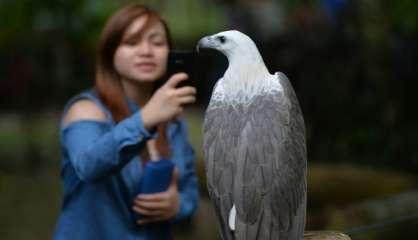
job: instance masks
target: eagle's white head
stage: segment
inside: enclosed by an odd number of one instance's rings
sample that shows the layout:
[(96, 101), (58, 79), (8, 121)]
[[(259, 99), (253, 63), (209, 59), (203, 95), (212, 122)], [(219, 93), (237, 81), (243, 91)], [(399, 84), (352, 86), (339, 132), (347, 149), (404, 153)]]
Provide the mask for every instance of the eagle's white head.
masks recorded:
[(268, 71), (260, 54), (255, 44), (251, 38), (241, 32), (235, 30), (225, 31), (212, 35), (204, 37), (197, 43), (197, 50), (204, 48), (208, 48), (216, 50), (222, 53), (228, 58), (229, 66), (221, 80), (223, 90), (234, 99), (238, 99), (242, 98), (248, 99), (255, 95), (261, 94), (262, 91), (266, 91), (272, 90), (272, 84), (277, 85), (277, 79), (274, 84), (270, 81), (273, 77)]
[(210, 48), (221, 52), (227, 57), (229, 61), (233, 61), (237, 57), (244, 57), (242, 56), (253, 58), (261, 58), (258, 50), (254, 42), (247, 35), (235, 30), (231, 30), (227, 31), (220, 32), (216, 34), (204, 37), (198, 42), (197, 49), (204, 48)]

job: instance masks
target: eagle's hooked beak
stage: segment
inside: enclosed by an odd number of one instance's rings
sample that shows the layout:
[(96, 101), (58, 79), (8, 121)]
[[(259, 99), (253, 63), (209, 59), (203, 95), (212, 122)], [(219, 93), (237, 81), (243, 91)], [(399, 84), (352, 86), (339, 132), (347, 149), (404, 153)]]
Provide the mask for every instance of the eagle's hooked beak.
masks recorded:
[(214, 45), (213, 40), (211, 36), (206, 36), (208, 37), (204, 37), (198, 41), (198, 43), (196, 47), (197, 52), (199, 53), (199, 50), (202, 48), (214, 48)]

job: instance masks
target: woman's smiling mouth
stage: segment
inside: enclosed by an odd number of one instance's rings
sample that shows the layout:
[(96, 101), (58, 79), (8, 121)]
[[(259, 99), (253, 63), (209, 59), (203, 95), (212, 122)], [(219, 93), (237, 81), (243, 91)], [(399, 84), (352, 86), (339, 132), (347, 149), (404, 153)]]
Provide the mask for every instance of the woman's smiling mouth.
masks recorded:
[(157, 66), (157, 64), (150, 62), (144, 62), (142, 63), (136, 64), (136, 65), (141, 71), (150, 72), (154, 70)]

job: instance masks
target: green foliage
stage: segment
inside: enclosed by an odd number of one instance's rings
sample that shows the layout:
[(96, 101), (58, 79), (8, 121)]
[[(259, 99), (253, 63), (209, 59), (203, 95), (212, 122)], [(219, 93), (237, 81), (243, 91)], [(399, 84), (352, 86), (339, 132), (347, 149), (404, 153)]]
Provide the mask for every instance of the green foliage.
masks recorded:
[(194, 40), (208, 34), (214, 33), (221, 30), (225, 21), (223, 14), (223, 10), (218, 5), (212, 4), (208, 1), (184, 0), (179, 1), (166, 1), (162, 8), (162, 15), (166, 18), (173, 33), (173, 37), (179, 41), (187, 41)]
[[(134, 1), (90, 0), (86, 0), (68, 1), (64, 0), (58, 1), (51, 0), (41, 1), (32, 1), (28, 0), (14, 1), (2, 1), (0, 9), (0, 14), (4, 20), (0, 25), (3, 29), (0, 33), (0, 46), (15, 43), (17, 39), (27, 44), (31, 42), (25, 41), (28, 36), (39, 35), (53, 37), (48, 41), (44, 38), (38, 40), (39, 42), (30, 44), (46, 44), (56, 38), (63, 37), (73, 44), (90, 48), (94, 48), (98, 35), (106, 20), (115, 10), (123, 4), (129, 3)], [(180, 1), (136, 1), (152, 6), (161, 11), (163, 16), (167, 18), (175, 39), (180, 39), (185, 40), (198, 37), (204, 33), (213, 32), (219, 29), (224, 20), (221, 9), (215, 5), (205, 1), (182, 0)]]
[(59, 163), (59, 149), (58, 120), (56, 115), (42, 114), (25, 118), (21, 118), (20, 116), (1, 116), (0, 127), (0, 141), (1, 145), (0, 152), (1, 159), (0, 164), (0, 170), (9, 172), (36, 171), (48, 165), (53, 165), (57, 166)]
[[(417, 187), (417, 178), (411, 175), (409, 176), (404, 173), (381, 169), (375, 169), (368, 167), (345, 164), (309, 164), (308, 178), (309, 204), (312, 209), (322, 210), (326, 208), (340, 206), (345, 206), (355, 202), (360, 202), (371, 198), (384, 198), (400, 192), (411, 190)], [(332, 193), (332, 200), (330, 200), (330, 193)]]
[[(5, 31), (2, 31), (0, 37), (0, 46), (6, 44), (11, 44), (17, 40), (25, 40), (24, 44), (48, 44), (48, 42), (53, 40), (61, 35), (71, 41), (75, 41), (81, 44), (86, 43), (90, 43), (96, 36), (103, 24), (105, 18), (118, 7), (115, 1), (107, 0), (100, 1), (96, 0), (84, 0), (68, 1), (64, 0), (58, 1), (51, 0), (47, 1), (37, 1), (23, 0), (21, 1), (3, 1), (0, 10), (0, 14), (4, 20), (0, 25)], [(44, 38), (39, 40), (39, 42), (32, 42), (27, 40), (29, 36), (38, 35), (46, 36), (46, 34), (52, 34), (52, 38), (48, 41)]]
[(395, 26), (401, 32), (405, 33), (418, 32), (418, 2), (414, 0), (398, 0), (396, 1), (385, 1), (385, 4), (388, 4), (387, 8), (391, 11), (389, 15)]
[(21, 37), (25, 37), (25, 35), (21, 35), (30, 25), (33, 14), (32, 9), (32, 1), (28, 0), (24, 0), (20, 1), (0, 1), (0, 15), (3, 19), (0, 24), (1, 31), (0, 32), (0, 46), (4, 44), (10, 43)]

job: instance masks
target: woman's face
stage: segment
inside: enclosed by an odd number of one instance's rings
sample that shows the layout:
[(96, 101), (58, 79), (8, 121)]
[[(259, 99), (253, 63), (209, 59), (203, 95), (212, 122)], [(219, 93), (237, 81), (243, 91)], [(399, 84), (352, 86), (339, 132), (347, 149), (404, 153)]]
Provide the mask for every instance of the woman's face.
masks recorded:
[[(147, 16), (141, 16), (132, 22), (125, 32), (121, 42), (117, 49), (114, 56), (114, 65), (116, 70), (123, 79), (142, 83), (149, 82), (153, 82), (162, 77), (165, 72), (169, 48), (165, 30), (161, 22), (157, 21), (149, 26), (145, 29), (142, 29), (147, 20)], [(139, 32), (137, 31), (143, 31), (139, 37), (132, 37)]]

